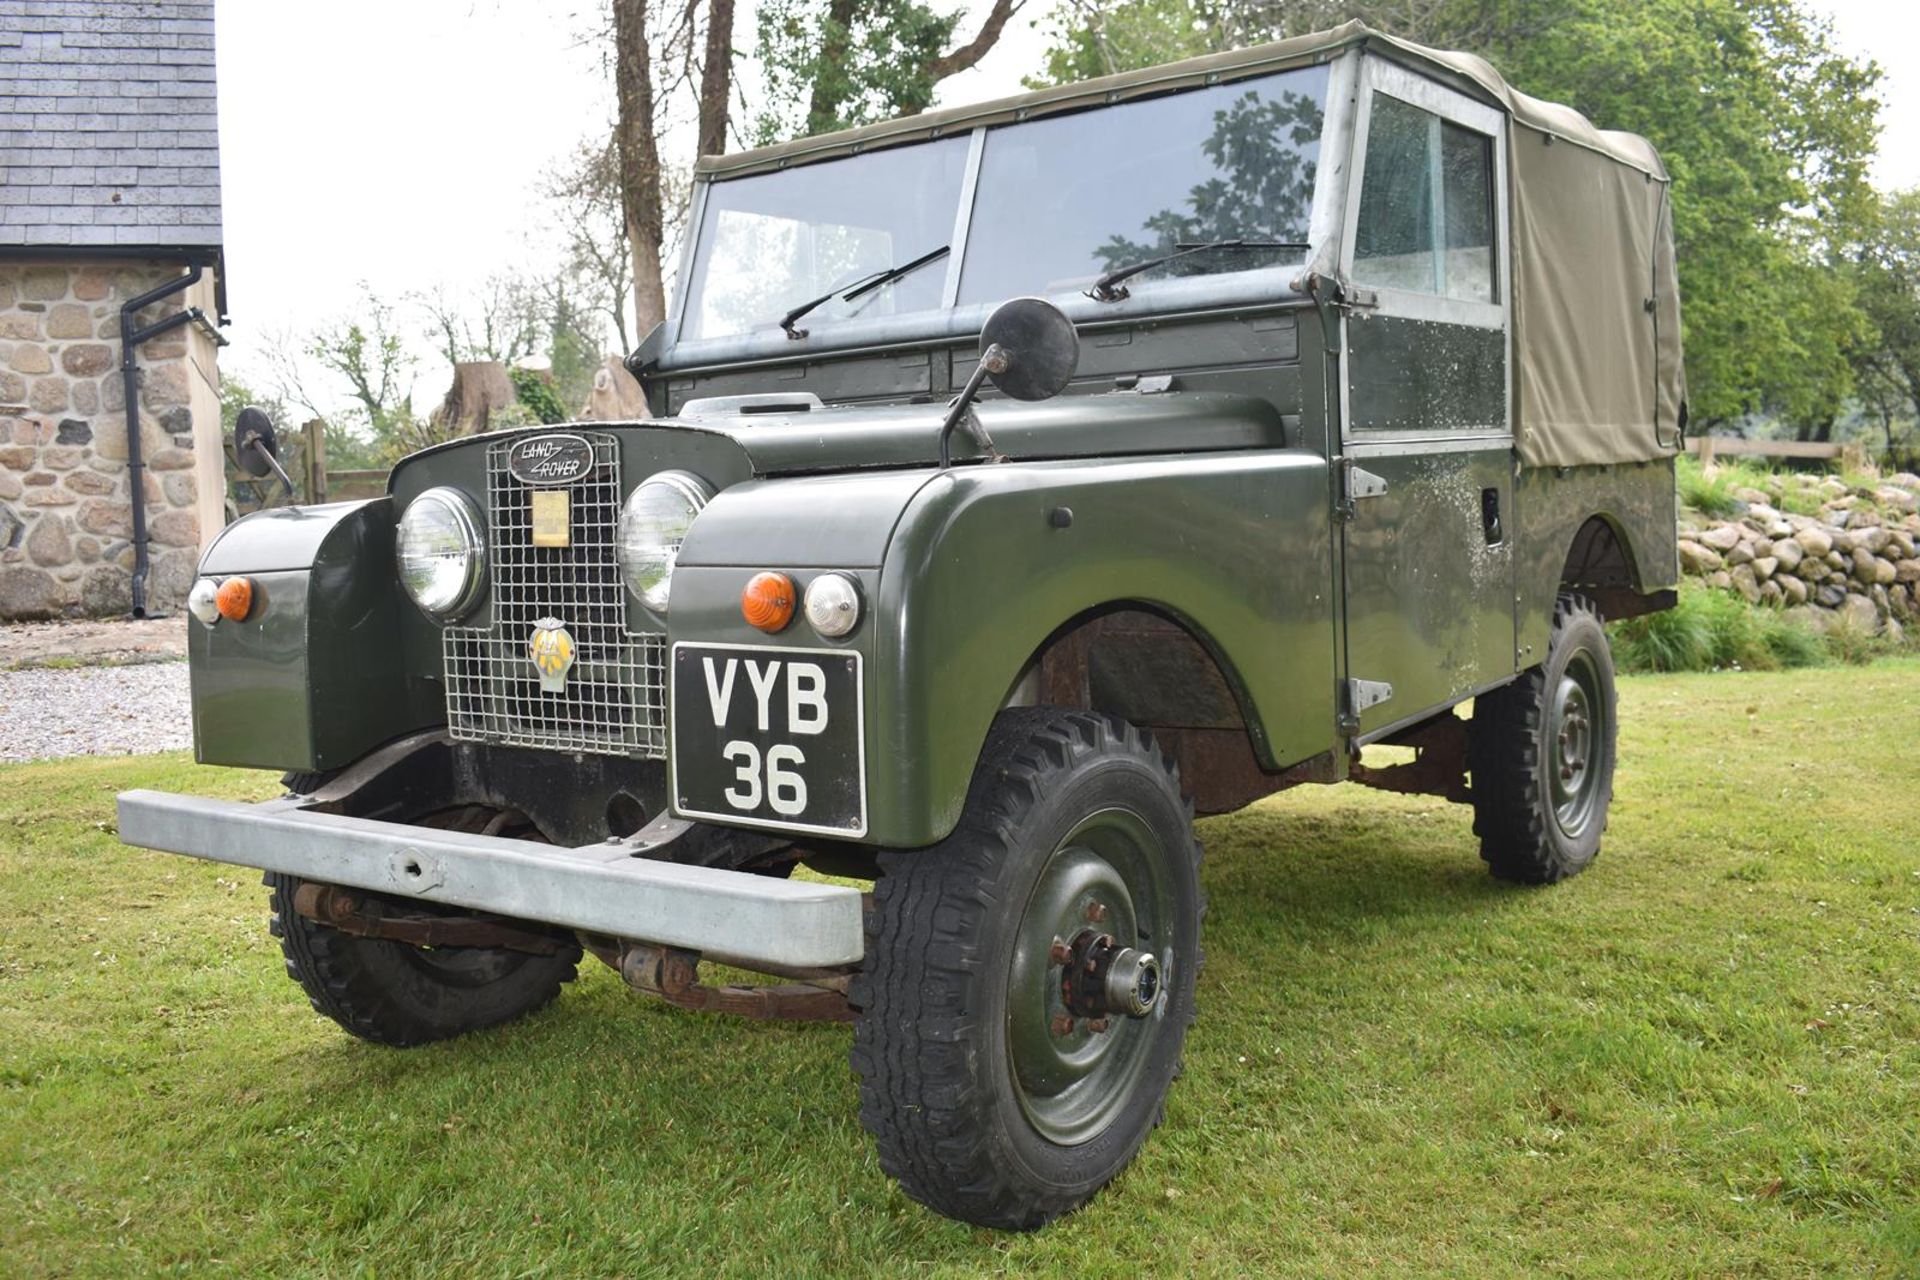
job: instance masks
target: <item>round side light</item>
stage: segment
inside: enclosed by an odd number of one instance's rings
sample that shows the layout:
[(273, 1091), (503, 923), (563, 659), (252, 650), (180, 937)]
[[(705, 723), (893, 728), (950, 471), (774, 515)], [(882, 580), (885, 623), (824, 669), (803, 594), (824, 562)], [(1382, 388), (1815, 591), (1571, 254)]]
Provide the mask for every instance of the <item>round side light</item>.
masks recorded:
[(187, 607), (190, 613), (203, 624), (210, 626), (216, 624), (221, 616), (216, 600), (218, 584), (211, 578), (198, 578), (187, 596)]
[(830, 639), (843, 637), (852, 632), (859, 622), (862, 610), (861, 598), (854, 582), (844, 574), (828, 573), (814, 578), (808, 585), (805, 595), (805, 609), (808, 621), (817, 634)]

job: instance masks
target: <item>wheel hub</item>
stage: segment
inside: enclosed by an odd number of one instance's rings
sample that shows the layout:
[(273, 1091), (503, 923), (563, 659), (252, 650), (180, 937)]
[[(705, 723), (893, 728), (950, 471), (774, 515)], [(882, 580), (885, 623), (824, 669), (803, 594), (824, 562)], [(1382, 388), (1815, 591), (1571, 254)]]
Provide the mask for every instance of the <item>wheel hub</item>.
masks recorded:
[(1088, 929), (1078, 934), (1071, 944), (1063, 944), (1053, 953), (1059, 956), (1061, 1000), (1069, 1015), (1102, 1021), (1110, 1013), (1139, 1019), (1153, 1012), (1162, 990), (1159, 960), (1149, 951), (1120, 945), (1113, 935)]

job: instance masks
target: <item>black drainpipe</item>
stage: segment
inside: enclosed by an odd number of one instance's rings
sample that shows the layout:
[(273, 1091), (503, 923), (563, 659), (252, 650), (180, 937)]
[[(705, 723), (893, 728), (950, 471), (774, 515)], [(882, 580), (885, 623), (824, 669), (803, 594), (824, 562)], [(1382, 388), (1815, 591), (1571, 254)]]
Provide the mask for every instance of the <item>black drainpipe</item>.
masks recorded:
[[(136, 349), (152, 339), (190, 322), (209, 323), (199, 307), (188, 308), (140, 329), (135, 327), (136, 313), (165, 298), (188, 289), (202, 277), (204, 267), (194, 263), (184, 276), (174, 278), (126, 302), (120, 310), (119, 324), (122, 348), (121, 365), (127, 436), (132, 535), (135, 559), (131, 582), (131, 612), (136, 619), (146, 617), (146, 587), (149, 565), (143, 454), (139, 412), (139, 370), (136, 363)], [(225, 345), (216, 333), (215, 340)]]

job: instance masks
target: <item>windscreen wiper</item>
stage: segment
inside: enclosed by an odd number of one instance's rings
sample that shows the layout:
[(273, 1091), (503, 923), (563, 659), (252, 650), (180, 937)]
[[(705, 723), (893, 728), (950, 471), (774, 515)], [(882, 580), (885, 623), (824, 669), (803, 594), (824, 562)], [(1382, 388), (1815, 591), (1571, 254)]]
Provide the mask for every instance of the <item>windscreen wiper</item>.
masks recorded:
[(795, 328), (795, 322), (811, 311), (836, 297), (847, 302), (893, 282), (936, 260), (946, 257), (950, 251), (950, 245), (943, 245), (938, 248), (900, 265), (875, 272), (854, 282), (853, 287), (842, 293), (839, 286), (820, 296), (802, 303), (787, 312), (778, 323), (790, 339), (803, 339), (809, 334), (807, 330)]
[(1111, 270), (1100, 276), (1086, 292), (1086, 296), (1102, 302), (1118, 302), (1130, 296), (1129, 289), (1118, 287), (1121, 281), (1189, 255), (1210, 250), (1273, 250), (1306, 252), (1312, 247), (1304, 243), (1239, 239), (1226, 239), (1210, 241), (1177, 243), (1174, 252)]

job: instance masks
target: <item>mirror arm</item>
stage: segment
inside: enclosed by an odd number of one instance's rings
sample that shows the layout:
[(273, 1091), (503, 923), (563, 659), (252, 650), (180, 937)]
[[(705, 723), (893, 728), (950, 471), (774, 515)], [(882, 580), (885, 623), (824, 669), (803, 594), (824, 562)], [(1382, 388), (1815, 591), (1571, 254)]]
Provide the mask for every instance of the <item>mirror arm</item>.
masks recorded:
[(295, 487), (289, 475), (274, 454), (266, 448), (256, 439), (249, 446), (261, 455), (283, 483), (289, 497), (296, 497)]
[(982, 384), (989, 376), (1004, 373), (1011, 364), (1011, 355), (996, 342), (989, 345), (983, 353), (978, 364), (961, 391), (950, 403), (939, 437), (939, 468), (944, 471), (951, 466), (950, 445), (952, 433), (966, 417)]

